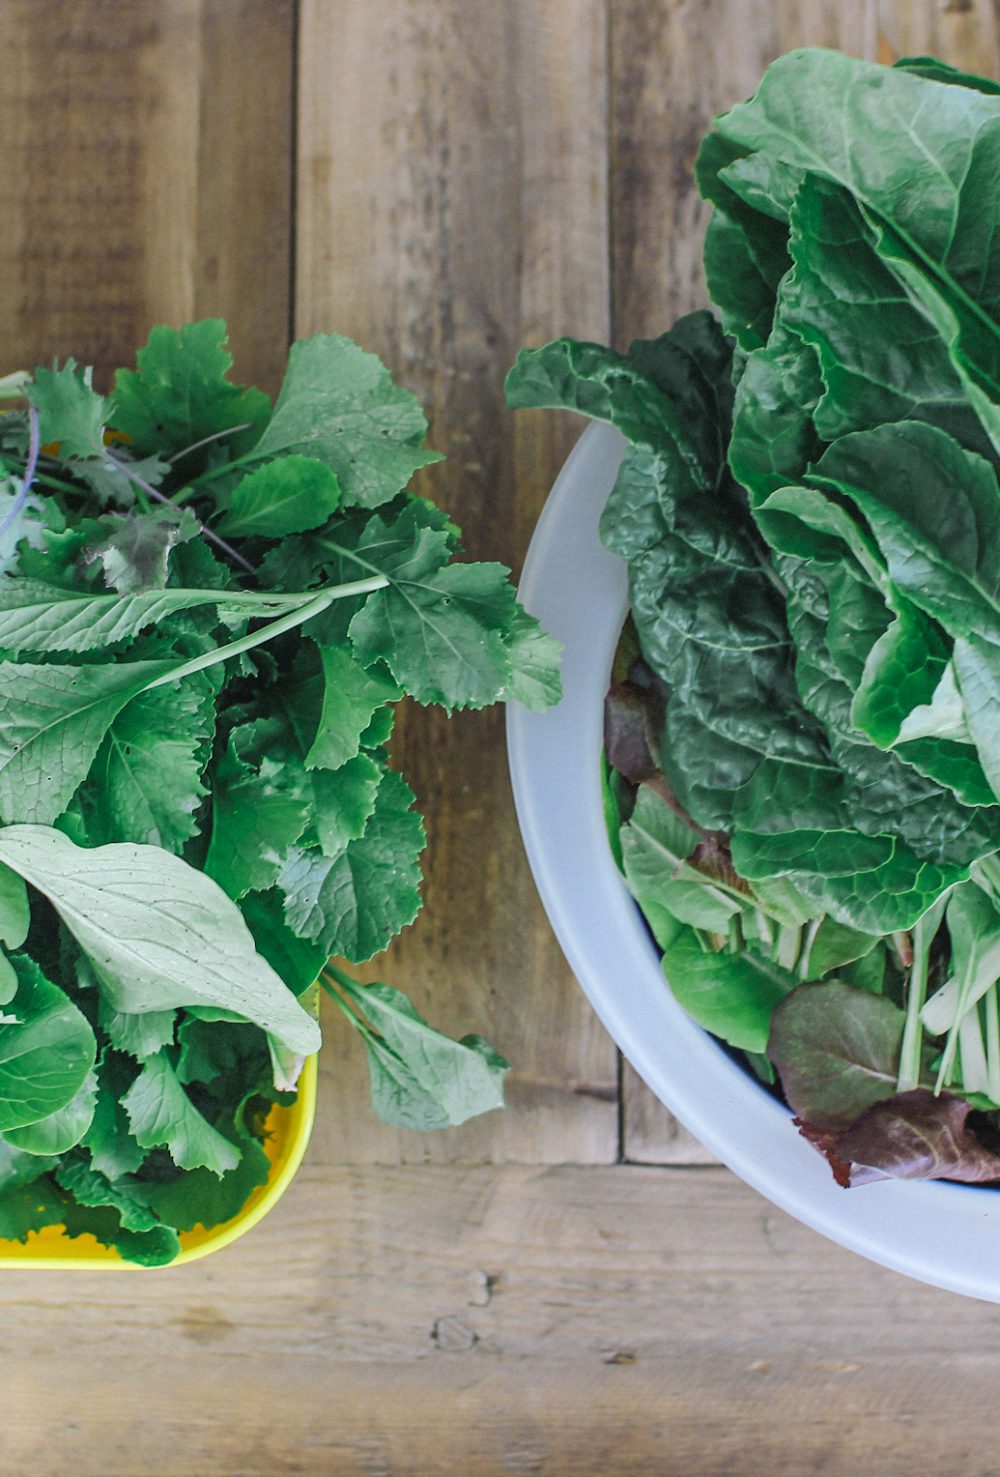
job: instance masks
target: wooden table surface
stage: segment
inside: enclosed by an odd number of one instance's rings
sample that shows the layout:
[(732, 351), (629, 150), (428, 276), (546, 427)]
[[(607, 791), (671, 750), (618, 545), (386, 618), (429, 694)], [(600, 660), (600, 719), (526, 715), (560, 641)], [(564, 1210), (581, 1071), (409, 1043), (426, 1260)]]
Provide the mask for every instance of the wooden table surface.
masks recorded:
[[(360, 1045), (326, 1020), (319, 1124), (302, 1173), (279, 1207), (245, 1240), (203, 1263), (147, 1275), (0, 1272), (0, 1473), (7, 1477), (358, 1475), (362, 1477), (643, 1474), (995, 1474), (1000, 1310), (919, 1286), (836, 1248), (771, 1207), (701, 1151), (623, 1066), (564, 965), (534, 894), (513, 819), (499, 711), (454, 717), (410, 709), (395, 752), (429, 820), (425, 912), (377, 968), (443, 1029), (487, 1033), (512, 1060), (508, 1110), (431, 1138), (388, 1129), (371, 1118)], [(750, 92), (768, 60), (789, 47), (820, 43), (884, 60), (925, 51), (996, 76), (1000, 19), (986, 0), (299, 0), (8, 0), (1, 5), (0, 372), (73, 354), (105, 381), (159, 323), (215, 314), (229, 320), (238, 378), (276, 388), (291, 335), (340, 330), (379, 353), (428, 408), (433, 445), (448, 455), (422, 484), (463, 524), (470, 555), (519, 565), (544, 496), (580, 425), (567, 417), (506, 412), (501, 381), (519, 346), (565, 333), (627, 344), (704, 300), (698, 250), (705, 214), (690, 180), (695, 146), (712, 113)]]

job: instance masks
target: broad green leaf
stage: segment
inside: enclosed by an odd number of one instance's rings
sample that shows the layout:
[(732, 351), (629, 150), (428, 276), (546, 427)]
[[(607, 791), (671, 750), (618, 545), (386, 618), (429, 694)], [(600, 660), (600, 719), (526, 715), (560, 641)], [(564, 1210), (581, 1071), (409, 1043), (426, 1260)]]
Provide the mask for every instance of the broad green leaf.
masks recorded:
[(204, 865), (205, 872), (216, 881), (231, 898), (238, 899), (251, 890), (267, 890), (276, 882), (284, 859), (305, 828), (309, 817), (305, 795), (282, 788), (282, 765), (274, 760), (262, 759), (259, 773), (243, 762), (231, 748), (218, 767), (213, 792), (211, 839)]
[(137, 1078), (122, 1100), (136, 1142), (143, 1148), (166, 1147), (177, 1166), (184, 1169), (205, 1168), (220, 1176), (238, 1165), (240, 1157), (236, 1149), (196, 1108), (178, 1079), (165, 1053), (161, 1052), (145, 1060)]
[(403, 993), (385, 984), (358, 985), (338, 973), (340, 986), (377, 1034), (363, 1032), (370, 1066), (373, 1106), (383, 1120), (400, 1127), (425, 1130), (460, 1124), (475, 1115), (503, 1106), (503, 1077), (509, 1065), (481, 1036), (467, 1036), (455, 1041), (430, 1028)]
[(350, 639), (360, 660), (369, 664), (382, 657), (396, 679), (419, 703), (439, 703), (446, 708), (480, 708), (493, 703), (503, 694), (511, 678), (511, 659), (504, 639), (515, 614), (515, 598), (508, 571), (503, 565), (452, 563), (432, 573), (397, 573), (390, 587), (372, 594), (350, 625)]
[(229, 1008), (284, 1041), (291, 1050), (311, 1053), (319, 1047), (319, 1029), (267, 963), (258, 954), (238, 908), (212, 880), (159, 848), (121, 843), (83, 851), (59, 832), (43, 827), (18, 825), (0, 830), (0, 858), (48, 898), (91, 962), (105, 994), (117, 1010), (127, 1013), (165, 1010), (185, 1004)]
[(868, 521), (894, 585), (953, 636), (977, 635), (1000, 642), (1000, 569), (989, 553), (1000, 538), (1000, 492), (994, 470), (984, 459), (965, 451), (946, 433), (916, 422), (902, 422), (842, 437), (821, 458), (809, 478), (851, 499)]
[(213, 672), (205, 672), (136, 696), (117, 716), (108, 731), (89, 774), (88, 805), (91, 839), (102, 843), (127, 840), (156, 845), (178, 854), (197, 829), (197, 813), (207, 790), (201, 779), (214, 729), (216, 688)]
[(766, 347), (750, 355), (736, 391), (729, 462), (735, 478), (749, 491), (752, 506), (763, 500), (769, 493), (797, 480), (822, 447), (811, 418), (823, 390), (815, 351), (778, 323)]
[(22, 879), (8, 867), (0, 865), (0, 942), (12, 949), (19, 949), (26, 939), (30, 923), (30, 910), (26, 888)]
[(53, 1167), (54, 1160), (31, 1154), (14, 1147), (5, 1135), (0, 1138), (0, 1237), (8, 1237), (8, 1232), (4, 1230), (4, 1196), (10, 1191), (22, 1186), (30, 1185)]
[(97, 1067), (98, 1087), (94, 1116), (81, 1142), (90, 1152), (92, 1168), (111, 1182), (135, 1172), (146, 1158), (146, 1153), (131, 1136), (127, 1116), (121, 1104), (121, 1099), (135, 1075), (134, 1067), (129, 1064), (123, 1068), (124, 1059), (108, 1055)]
[(208, 1229), (233, 1219), (242, 1209), (254, 1191), (268, 1181), (272, 1163), (262, 1145), (253, 1137), (233, 1131), (232, 1146), (240, 1158), (236, 1167), (220, 1176), (205, 1168), (188, 1170), (175, 1178), (145, 1185), (144, 1195), (149, 1205), (160, 1219), (181, 1232), (189, 1231), (200, 1225)]
[(80, 1090), (95, 1064), (96, 1046), (94, 1034), (85, 1017), (62, 990), (50, 982), (31, 958), (18, 954), (12, 960), (18, 979), (18, 990), (8, 1006), (8, 1013), (16, 1018), (17, 1024), (0, 1024), (0, 1132), (4, 1133), (37, 1122), (66, 1107)]
[(995, 797), (1000, 798), (1000, 647), (975, 636), (955, 640), (953, 663), (961, 694), (961, 702), (969, 733), (984, 773)]
[(220, 319), (209, 319), (175, 328), (163, 325), (152, 328), (146, 347), (137, 352), (137, 370), (120, 369), (116, 374), (111, 421), (115, 429), (128, 435), (135, 453), (182, 451), (219, 432), (249, 424), (249, 430), (235, 433), (226, 443), (236, 454), (244, 451), (255, 442), (270, 410), (269, 399), (258, 390), (233, 385), (227, 377), (234, 361), (226, 345), (226, 324)]
[(254, 450), (254, 458), (296, 453), (324, 461), (337, 474), (345, 504), (373, 508), (391, 500), (406, 486), (415, 470), (441, 459), (438, 454), (420, 448), (428, 425), (416, 398), (403, 387), (395, 385), (382, 361), (339, 334), (318, 334), (291, 347), (285, 378), (270, 421)]
[(738, 954), (706, 952), (692, 933), (684, 932), (663, 954), (663, 969), (675, 999), (702, 1026), (730, 1044), (751, 1052), (762, 1053), (766, 1050), (771, 1020), (775, 1008), (795, 985), (795, 977), (748, 947)]
[(87, 775), (109, 727), (127, 703), (155, 679), (180, 664), (178, 660), (133, 662), (98, 666), (35, 665), (0, 662), (0, 821), (7, 825), (19, 822), (51, 823), (65, 810), (78, 786)]
[(163, 1047), (173, 1044), (175, 1031), (176, 1011), (172, 1009), (128, 1013), (117, 1011), (102, 996), (99, 1008), (99, 1021), (116, 1051), (126, 1053), (141, 1062), (161, 1051)]
[(375, 808), (377, 794), (385, 767), (362, 752), (336, 770), (314, 770), (309, 777), (311, 797), (310, 821), (325, 856), (337, 857), (349, 843), (361, 837)]
[(341, 493), (338, 478), (325, 463), (308, 456), (290, 455), (264, 465), (244, 478), (234, 490), (229, 507), (217, 528), (226, 538), (258, 536), (278, 538), (317, 527), (325, 522), (339, 505)]
[(59, 456), (66, 458), (102, 458), (105, 450), (103, 435), (108, 415), (108, 402), (92, 388), (90, 370), (79, 369), (72, 357), (61, 367), (36, 369), (32, 383), (25, 388), (25, 396), (38, 412), (41, 444), (59, 443)]
[(380, 785), (374, 811), (361, 838), (351, 843), (334, 859), (316, 851), (293, 852), (282, 869), (279, 881), (286, 898), (286, 919), (296, 933), (319, 944), (328, 955), (340, 954), (356, 963), (364, 961), (385, 948), (393, 936), (414, 920), (420, 908), (420, 872), (418, 860), (426, 840), (422, 820), (412, 809), (413, 793), (397, 773), (387, 770)]
[(45, 1118), (23, 1127), (4, 1131), (7, 1142), (30, 1153), (49, 1156), (60, 1155), (79, 1143), (91, 1125), (94, 1116), (98, 1087), (97, 1074), (91, 1071), (73, 1098), (68, 1103)]
[(377, 708), (401, 696), (401, 689), (377, 671), (367, 671), (352, 657), (349, 647), (322, 645), (320, 651), (323, 675), (323, 699), (315, 734), (304, 760), (307, 768), (336, 770), (358, 755), (362, 735), (368, 727)]

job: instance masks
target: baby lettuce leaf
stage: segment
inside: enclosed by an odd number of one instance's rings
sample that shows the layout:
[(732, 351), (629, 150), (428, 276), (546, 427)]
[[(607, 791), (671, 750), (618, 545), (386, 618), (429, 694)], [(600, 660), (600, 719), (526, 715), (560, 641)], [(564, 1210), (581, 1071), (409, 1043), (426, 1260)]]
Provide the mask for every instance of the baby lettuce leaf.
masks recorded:
[(177, 1167), (184, 1169), (205, 1168), (219, 1176), (237, 1167), (241, 1157), (235, 1147), (204, 1118), (188, 1096), (165, 1052), (161, 1051), (144, 1061), (137, 1077), (122, 1099), (122, 1105), (128, 1118), (132, 1134), (139, 1146), (146, 1149), (165, 1145)]
[(663, 969), (672, 992), (680, 1005), (702, 1026), (730, 1044), (752, 1053), (763, 1053), (767, 1047), (771, 1020), (776, 1009), (796, 984), (795, 976), (748, 946), (737, 954), (706, 951), (691, 930), (685, 930), (663, 953)]
[(38, 367), (25, 391), (26, 398), (38, 413), (40, 441), (44, 445), (58, 443), (61, 456), (71, 458), (102, 458), (104, 454), (104, 432), (108, 417), (108, 401), (92, 387), (90, 372), (78, 367), (72, 357), (62, 365), (49, 369)]

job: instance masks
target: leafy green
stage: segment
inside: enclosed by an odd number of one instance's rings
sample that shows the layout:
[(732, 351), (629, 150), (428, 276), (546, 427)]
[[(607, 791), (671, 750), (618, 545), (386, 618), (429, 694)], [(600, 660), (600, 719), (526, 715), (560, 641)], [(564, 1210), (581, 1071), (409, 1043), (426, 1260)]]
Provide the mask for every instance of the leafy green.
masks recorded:
[[(319, 1046), (317, 979), (334, 949), (360, 961), (381, 950), (419, 911), (424, 827), (405, 781), (386, 765), (396, 703), (408, 695), (455, 709), (515, 697), (539, 709), (559, 700), (558, 648), (518, 606), (505, 568), (454, 562), (461, 534), (445, 512), (405, 489), (414, 471), (439, 459), (422, 445), (427, 425), (418, 403), (376, 358), (341, 336), (320, 334), (293, 349), (273, 416), (268, 396), (233, 383), (224, 323), (213, 321), (157, 329), (106, 398), (73, 361), (11, 379), (6, 393), (26, 398), (0, 425), (0, 1136), (0, 1239), (60, 1224), (68, 1237), (91, 1234), (129, 1260), (157, 1266), (177, 1256), (179, 1232), (233, 1218), (271, 1172), (265, 1144), (271, 1107), (290, 1103), (306, 1057)], [(480, 1037), (454, 1044), (413, 1018), (402, 996), (383, 986), (368, 1017), (346, 1011), (373, 1056), (373, 1104), (393, 1120), (433, 1127), (499, 1105), (502, 1063)]]
[(521, 354), (506, 381), (510, 404), (574, 409), (616, 425), (629, 443), (600, 525), (603, 542), (628, 562), (631, 617), (641, 650), (626, 679), (616, 668), (607, 702), (604, 798), (618, 861), (660, 947), (672, 991), (694, 1018), (759, 1066), (765, 1047), (805, 1133), (845, 1185), (875, 1176), (997, 1179), (1000, 1164), (982, 1133), (1000, 1132), (1000, 671), (1000, 206), (991, 185), (1000, 162), (1000, 85), (919, 57), (888, 68), (828, 51), (804, 50), (777, 59), (752, 98), (717, 118), (698, 152), (697, 185), (714, 207), (705, 241), (704, 270), (722, 331), (711, 313), (688, 314), (658, 339), (636, 341), (626, 353), (566, 338)]

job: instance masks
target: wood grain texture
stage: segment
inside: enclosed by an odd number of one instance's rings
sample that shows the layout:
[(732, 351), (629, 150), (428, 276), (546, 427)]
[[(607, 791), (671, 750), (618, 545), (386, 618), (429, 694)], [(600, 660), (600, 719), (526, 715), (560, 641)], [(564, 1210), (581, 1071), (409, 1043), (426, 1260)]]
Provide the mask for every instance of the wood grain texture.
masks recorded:
[(290, 251), (292, 0), (141, 0), (124, 7), (115, 0), (12, 0), (0, 8), (0, 99), (6, 138), (0, 157), (0, 211), (6, 224), (0, 249), (0, 362), (6, 370), (72, 356), (94, 367), (103, 386), (117, 365), (130, 362), (153, 324), (215, 314), (229, 320), (239, 375), (274, 389), (287, 348)]
[(287, 1477), (433, 1477), (541, 1474), (545, 1477), (778, 1477), (991, 1473), (1000, 1355), (996, 1308), (935, 1291), (857, 1259), (791, 1220), (719, 1168), (666, 1171), (625, 1167), (332, 1169), (314, 1157), (282, 1204), (245, 1240), (200, 1264), (153, 1274), (0, 1274), (0, 1468), (7, 1477), (135, 1477)]
[[(518, 567), (543, 497), (579, 428), (554, 417), (512, 418), (505, 409), (501, 383), (521, 344), (567, 331), (607, 336), (606, 83), (604, 6), (597, 0), (571, 0), (552, 6), (479, 0), (349, 0), (337, 6), (306, 0), (301, 17), (298, 201), (297, 329), (343, 331), (378, 353), (429, 409), (432, 443), (449, 458), (420, 482), (464, 527), (469, 555)], [(424, 913), (374, 970), (408, 990), (431, 1022), (452, 1033), (479, 1029), (514, 1062), (507, 1092), (512, 1110), (430, 1138), (388, 1130), (367, 1113), (361, 1045), (333, 1027), (323, 1063), (321, 1136), (343, 1161), (506, 1160), (609, 1162), (617, 1152), (616, 1056), (565, 966), (541, 913), (517, 834), (506, 773), (502, 712), (445, 716), (411, 708), (400, 720), (393, 757), (413, 785), (429, 826)]]

